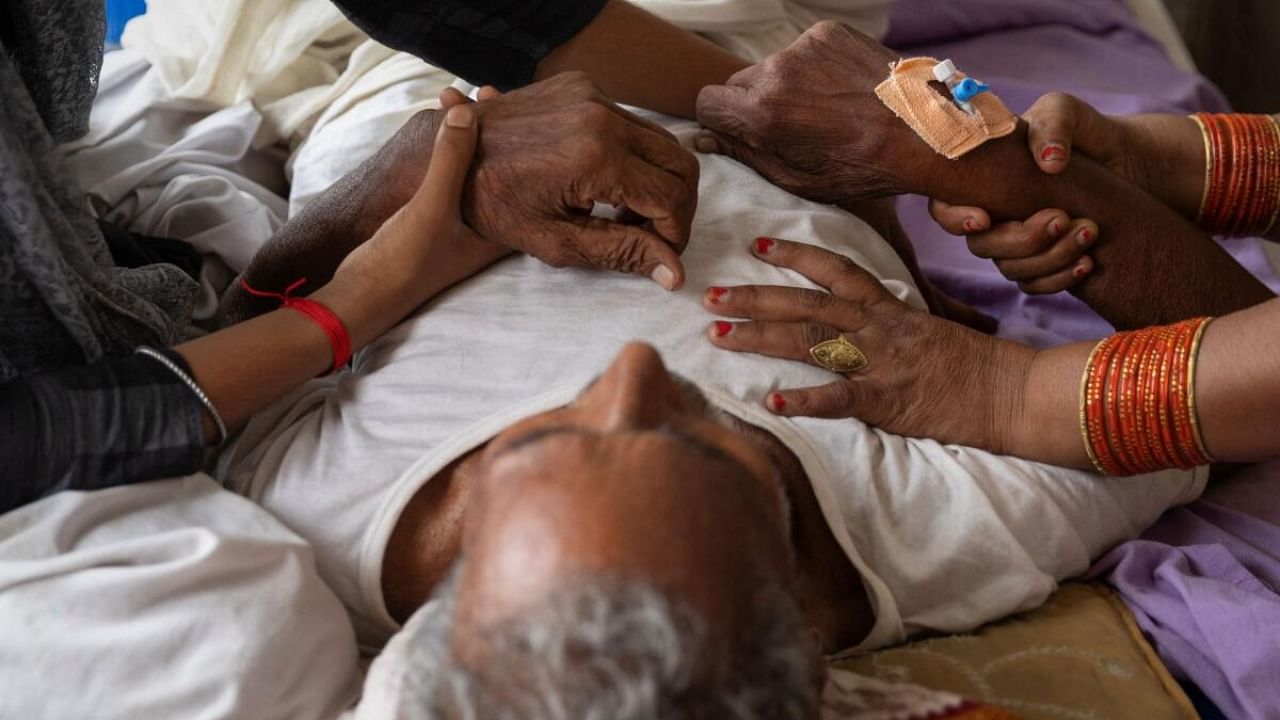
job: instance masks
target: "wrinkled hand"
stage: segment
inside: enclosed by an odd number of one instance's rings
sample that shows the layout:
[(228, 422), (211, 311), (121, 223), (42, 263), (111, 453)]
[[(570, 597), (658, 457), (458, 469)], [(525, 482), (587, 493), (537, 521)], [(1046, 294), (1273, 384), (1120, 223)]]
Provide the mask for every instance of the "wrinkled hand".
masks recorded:
[(828, 385), (772, 392), (765, 400), (766, 407), (780, 415), (859, 419), (890, 432), (1003, 452), (1022, 406), (1023, 387), (1035, 350), (996, 339), (919, 311), (897, 300), (875, 278), (844, 256), (797, 242), (761, 240), (753, 244), (750, 251), (761, 261), (800, 273), (830, 292), (791, 287), (745, 286), (707, 289), (703, 306), (719, 316), (748, 319), (744, 322), (715, 321), (707, 330), (711, 343), (726, 350), (755, 353), (814, 364), (808, 349), (841, 334), (867, 354), (870, 365), (857, 373), (835, 374)]
[(913, 191), (920, 175), (939, 160), (937, 155), (874, 95), (875, 87), (889, 76), (889, 65), (898, 56), (869, 37), (841, 23), (826, 21), (814, 25), (787, 49), (732, 76), (725, 85), (704, 87), (697, 101), (698, 120), (706, 129), (697, 140), (699, 151), (724, 153), (750, 166), (777, 185), (797, 195), (825, 203), (844, 205), (858, 199)]
[(1064, 211), (1052, 209), (1039, 212), (1024, 222), (1009, 222), (992, 226), (989, 215), (982, 209), (948, 205), (939, 201), (931, 201), (929, 211), (936, 222), (950, 234), (966, 236), (969, 249), (975, 256), (993, 260), (997, 268), (1005, 278), (1016, 283), (1023, 292), (1029, 294), (1052, 294), (1069, 289), (1088, 276), (1096, 266), (1088, 251), (1097, 242), (1100, 232), (1096, 223), (1088, 219), (1070, 219)]
[[(678, 256), (687, 243), (696, 207), (699, 171), (697, 160), (666, 131), (617, 107), (582, 74), (569, 73), (505, 94), (493, 93), (476, 105), (483, 125), (477, 162), (465, 200), (465, 218), (484, 237), (530, 254), (555, 267), (592, 267), (644, 275), (670, 290), (682, 286), (685, 275)], [(627, 217), (644, 219), (644, 224), (591, 217), (595, 202), (625, 207)]]
[[(484, 88), (475, 106), (483, 128), (463, 204), (464, 218), (483, 238), (531, 255), (555, 267), (590, 267), (644, 275), (670, 290), (682, 286), (685, 274), (678, 255), (687, 244), (696, 207), (699, 169), (696, 159), (664, 130), (617, 107), (582, 74), (568, 73), (504, 94)], [(380, 154), (390, 169), (379, 175), (387, 180), (382, 189), (389, 202), (403, 202), (420, 183), (430, 136), (438, 125), (440, 113), (419, 113)], [(617, 220), (591, 217), (595, 202), (621, 206), (624, 211)], [(441, 97), (446, 108), (466, 101), (456, 91), (448, 90)]]

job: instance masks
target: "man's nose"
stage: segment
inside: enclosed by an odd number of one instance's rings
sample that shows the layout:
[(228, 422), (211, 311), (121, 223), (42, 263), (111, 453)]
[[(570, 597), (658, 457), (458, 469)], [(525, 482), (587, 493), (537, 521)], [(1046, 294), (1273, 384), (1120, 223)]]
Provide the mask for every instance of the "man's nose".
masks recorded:
[(683, 407), (678, 387), (655, 348), (645, 343), (630, 343), (619, 352), (613, 362), (589, 393), (592, 406), (600, 412), (601, 420), (608, 430), (645, 429), (664, 425), (671, 415)]

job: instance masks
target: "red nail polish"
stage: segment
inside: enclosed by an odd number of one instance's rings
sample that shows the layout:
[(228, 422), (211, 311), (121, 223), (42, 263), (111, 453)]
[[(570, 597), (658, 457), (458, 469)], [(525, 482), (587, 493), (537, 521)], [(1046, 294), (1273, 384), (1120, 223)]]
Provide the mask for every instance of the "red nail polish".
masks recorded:
[(1046, 162), (1052, 159), (1065, 160), (1066, 158), (1066, 150), (1060, 147), (1052, 145), (1048, 145), (1043, 150), (1041, 156), (1041, 161)]
[(769, 404), (772, 410), (779, 412), (785, 409), (786, 403), (785, 398), (779, 393), (774, 392), (769, 396)]
[(1083, 265), (1078, 265), (1073, 272), (1074, 277), (1078, 279), (1085, 277), (1087, 275), (1088, 271), (1087, 267)]
[(732, 331), (733, 327), (732, 323), (725, 321), (716, 321), (714, 324), (714, 332), (717, 337), (722, 337), (728, 334)]
[(1061, 220), (1054, 220), (1050, 226), (1050, 231), (1052, 235), (1056, 236), (1061, 235), (1064, 229)]
[(757, 254), (766, 255), (770, 252), (776, 243), (774, 240), (766, 237), (760, 237), (755, 240)]
[(1089, 229), (1085, 228), (1080, 231), (1079, 236), (1081, 243), (1086, 245), (1090, 244), (1093, 240), (1093, 234)]
[(975, 232), (977, 228), (976, 222), (971, 219), (965, 219), (963, 225), (966, 232)]
[(708, 289), (708, 293), (710, 300), (714, 303), (720, 303), (729, 291), (727, 288), (719, 287), (712, 287)]

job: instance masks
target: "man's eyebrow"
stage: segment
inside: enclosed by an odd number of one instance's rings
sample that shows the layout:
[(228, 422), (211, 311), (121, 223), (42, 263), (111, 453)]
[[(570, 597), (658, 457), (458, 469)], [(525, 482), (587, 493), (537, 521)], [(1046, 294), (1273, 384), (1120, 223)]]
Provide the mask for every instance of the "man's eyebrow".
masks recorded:
[[(493, 457), (495, 459), (509, 453), (535, 444), (549, 437), (566, 434), (599, 435), (600, 433), (578, 426), (566, 424), (558, 424), (535, 428), (515, 438), (503, 446)], [(702, 437), (665, 425), (653, 431), (675, 439), (689, 447), (713, 459), (728, 463), (750, 475), (749, 470), (736, 458), (722, 449), (707, 442)]]
[(565, 424), (538, 427), (518, 436), (503, 446), (494, 458), (520, 449), (536, 443), (548, 437), (561, 434), (584, 434), (588, 432), (581, 427)]

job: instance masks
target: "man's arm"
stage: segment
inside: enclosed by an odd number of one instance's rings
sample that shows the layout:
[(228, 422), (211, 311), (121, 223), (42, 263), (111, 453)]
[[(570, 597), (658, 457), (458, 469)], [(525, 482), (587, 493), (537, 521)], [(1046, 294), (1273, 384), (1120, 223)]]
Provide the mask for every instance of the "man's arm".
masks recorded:
[[(416, 115), (377, 153), (340, 180), (282, 227), (255, 256), (241, 278), (257, 289), (279, 291), (300, 278), (308, 280), (299, 292), (305, 295), (329, 282), (335, 270), (350, 252), (374, 236), (378, 229), (413, 196), (422, 183), (431, 160), (435, 136), (442, 120), (440, 112), (424, 112)], [(250, 295), (234, 281), (223, 296), (215, 322), (217, 327), (228, 327), (274, 309), (279, 301)]]

